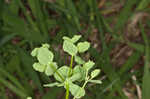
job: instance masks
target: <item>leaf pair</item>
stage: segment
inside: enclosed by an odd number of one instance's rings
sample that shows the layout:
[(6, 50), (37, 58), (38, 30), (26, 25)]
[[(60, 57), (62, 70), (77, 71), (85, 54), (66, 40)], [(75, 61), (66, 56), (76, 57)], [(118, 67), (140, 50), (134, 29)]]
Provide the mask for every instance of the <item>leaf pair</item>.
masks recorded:
[(32, 56), (37, 57), (38, 61), (39, 62), (34, 63), (33, 66), (33, 67), (36, 71), (43, 72), (48, 76), (49, 76), (53, 75), (57, 68), (58, 67), (56, 63), (54, 62), (53, 61), (54, 56), (52, 52), (48, 49), (49, 47), (49, 45), (47, 44), (43, 44), (42, 47), (38, 48), (35, 48), (31, 53)]
[[(86, 72), (87, 72), (96, 64), (94, 62), (89, 60), (89, 61), (83, 64), (83, 66), (77, 65), (74, 67), (72, 77), (70, 79), (72, 82), (77, 81), (82, 82), (80, 81), (86, 80)], [(94, 72), (95, 73), (91, 75), (93, 75), (96, 73)], [(94, 79), (94, 76), (93, 77)]]
[(64, 36), (63, 39), (72, 43), (76, 43), (81, 37), (81, 35), (74, 35), (73, 38), (71, 38)]
[(78, 65), (74, 67), (73, 71), (73, 75), (70, 79), (73, 81), (81, 81), (85, 80), (86, 74), (86, 72), (84, 68), (79, 65)]
[(34, 62), (33, 67), (36, 71), (43, 72), (48, 76), (50, 76), (54, 74), (57, 69), (58, 66), (57, 65), (55, 62), (50, 62), (49, 64), (45, 65), (43, 65), (39, 63), (35, 63)]
[(71, 55), (72, 56), (74, 56), (78, 53), (76, 52), (82, 53), (86, 51), (87, 51), (90, 46), (91, 45), (87, 42), (79, 42), (76, 47), (75, 43), (81, 38), (81, 35), (75, 35), (73, 38), (63, 37), (64, 41), (63, 43), (63, 47), (64, 51)]
[(69, 90), (74, 97), (76, 98), (80, 98), (84, 96), (85, 95), (85, 91), (84, 88), (81, 87), (75, 84), (71, 83), (69, 83)]
[[(68, 73), (70, 69), (68, 66), (62, 66), (62, 67), (60, 67), (59, 69), (57, 69), (57, 71), (60, 74), (59, 76), (57, 73), (54, 74), (54, 77), (57, 81), (59, 81), (59, 82), (65, 82), (62, 80), (62, 78), (65, 80), (66, 80), (68, 76)], [(60, 76), (60, 75), (62, 75)], [(62, 77), (62, 78), (61, 78)]]
[[(82, 68), (84, 67), (82, 67), (78, 65), (79, 66), (75, 66), (75, 68), (73, 70), (72, 76), (70, 77), (68, 77), (68, 73), (70, 69), (68, 66), (63, 66), (56, 71), (64, 78), (64, 80), (68, 79), (72, 82), (84, 80), (85, 76), (85, 69)], [(64, 82), (56, 72), (54, 75), (54, 78), (58, 81), (63, 83)]]
[(52, 52), (48, 49), (49, 47), (49, 45), (47, 44), (43, 44), (42, 47), (38, 48), (35, 48), (31, 53), (32, 56), (37, 57), (38, 60), (40, 64), (45, 65), (49, 64), (48, 63), (53, 61), (54, 56)]

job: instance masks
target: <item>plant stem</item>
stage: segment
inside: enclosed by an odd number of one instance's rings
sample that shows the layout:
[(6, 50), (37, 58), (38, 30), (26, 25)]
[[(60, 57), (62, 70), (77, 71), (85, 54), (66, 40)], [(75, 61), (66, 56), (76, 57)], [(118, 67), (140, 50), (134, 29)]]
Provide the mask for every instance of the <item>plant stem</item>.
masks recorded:
[(66, 95), (65, 99), (69, 99), (69, 84), (67, 82), (66, 87)]
[(71, 74), (73, 62), (73, 60), (74, 56), (72, 54), (71, 58), (70, 69), (69, 68), (68, 78)]
[(83, 90), (84, 88), (88, 82), (89, 81), (85, 81), (82, 87)]
[[(73, 56), (72, 54), (71, 59), (70, 68), (68, 74), (68, 78), (71, 74), (73, 62)], [(69, 84), (67, 82), (66, 89), (66, 98), (64, 99), (69, 99)]]

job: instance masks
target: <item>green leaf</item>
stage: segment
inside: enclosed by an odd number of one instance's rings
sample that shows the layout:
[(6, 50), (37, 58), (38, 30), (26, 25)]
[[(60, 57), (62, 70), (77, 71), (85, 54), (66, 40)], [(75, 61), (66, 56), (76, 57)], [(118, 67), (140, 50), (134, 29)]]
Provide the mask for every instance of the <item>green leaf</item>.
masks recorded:
[[(68, 72), (70, 68), (67, 66), (63, 66), (61, 67), (56, 71), (65, 79), (66, 79), (68, 75)], [(54, 76), (57, 81), (63, 82), (59, 75), (56, 73), (54, 73)]]
[[(39, 63), (35, 63), (33, 64), (33, 68), (37, 71), (42, 72), (46, 72), (44, 73), (48, 76), (53, 75), (58, 66), (57, 65), (56, 63), (52, 62), (51, 62), (47, 65), (43, 65)], [(51, 66), (49, 65), (53, 65), (53, 69)]]
[(32, 99), (32, 97), (27, 97), (27, 99)]
[(100, 69), (95, 69), (95, 70), (91, 72), (91, 77), (92, 79), (96, 77), (96, 75), (97, 77), (100, 72)]
[(142, 93), (142, 99), (149, 99), (150, 95), (149, 93), (150, 91), (150, 85), (149, 87), (150, 81), (150, 77), (149, 79), (150, 75), (149, 67), (150, 65), (150, 50), (149, 43), (149, 39), (148, 34), (147, 36), (145, 32), (146, 32), (144, 29), (144, 24), (143, 26), (141, 22), (140, 21), (140, 26), (142, 37), (144, 41), (145, 45), (145, 52), (144, 50), (145, 54), (144, 71), (143, 74), (142, 87), (142, 91), (143, 95)]
[(35, 63), (34, 62), (33, 67), (36, 71), (43, 72), (44, 72), (44, 71), (46, 67), (46, 66), (39, 63)]
[[(53, 75), (57, 68), (58, 67), (56, 63), (54, 62), (49, 62), (51, 63), (47, 65), (45, 70), (45, 74), (48, 76)], [(53, 67), (52, 68), (52, 66), (53, 66)]]
[(89, 82), (97, 84), (102, 84), (102, 81), (98, 80), (89, 80)]
[(69, 85), (69, 89), (72, 95), (76, 98), (80, 98), (85, 95), (85, 90), (79, 86), (75, 84), (71, 83)]
[(67, 40), (65, 40), (63, 44), (63, 47), (64, 51), (71, 55), (74, 55), (72, 56), (76, 55), (77, 51), (77, 47), (71, 42), (70, 42)]
[(68, 79), (73, 82), (77, 80), (81, 79), (81, 74), (79, 73), (75, 73), (77, 74), (74, 74)]
[(76, 56), (75, 57), (75, 62), (77, 62), (79, 64), (84, 64), (86, 62), (80, 58), (82, 57)]
[(55, 82), (54, 83), (46, 84), (44, 84), (44, 87), (53, 87), (59, 85), (61, 83)]
[(84, 68), (79, 65), (78, 65), (74, 67), (73, 71), (73, 75), (78, 75), (79, 78), (75, 80), (81, 81), (84, 80), (86, 76), (86, 72)]
[(96, 64), (94, 62), (89, 60), (89, 61), (84, 64), (83, 67), (84, 68), (88, 71), (89, 70)]
[(81, 42), (77, 44), (78, 51), (81, 53), (82, 53), (88, 50), (90, 46), (90, 43), (86, 41), (85, 42)]
[(136, 9), (136, 10), (140, 11), (144, 9), (149, 5), (150, 1), (148, 0), (141, 0)]
[(71, 38), (70, 38), (66, 36), (63, 37), (64, 40), (69, 40), (67, 41), (72, 42)]
[(38, 52), (37, 57), (39, 62), (44, 65), (45, 65), (49, 64), (47, 63), (53, 61), (53, 58), (54, 56), (52, 52), (47, 49), (49, 48), (42, 47), (38, 49)]
[(74, 35), (72, 39), (68, 37), (64, 36), (63, 39), (73, 43), (76, 43), (81, 37), (81, 35)]
[(74, 35), (72, 39), (70, 40), (74, 43), (76, 43), (81, 37), (81, 35)]
[(34, 48), (34, 49), (31, 53), (31, 55), (34, 56), (32, 57), (37, 56), (38, 50), (38, 48)]
[(61, 87), (65, 85), (64, 83), (61, 83), (57, 85), (57, 87)]
[(50, 48), (50, 45), (48, 44), (42, 44), (42, 47), (45, 48)]

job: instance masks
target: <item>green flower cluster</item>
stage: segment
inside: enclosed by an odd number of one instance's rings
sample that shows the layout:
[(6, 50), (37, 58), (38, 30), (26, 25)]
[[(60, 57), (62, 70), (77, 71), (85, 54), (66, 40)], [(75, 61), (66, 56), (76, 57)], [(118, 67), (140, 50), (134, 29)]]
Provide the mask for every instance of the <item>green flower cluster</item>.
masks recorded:
[[(56, 82), (43, 85), (46, 87), (54, 87), (52, 86), (62, 87), (62, 86), (67, 90), (71, 92), (71, 93), (74, 97), (74, 99), (76, 98), (80, 98), (85, 95), (85, 87), (88, 82), (99, 84), (101, 84), (101, 81), (99, 80), (94, 80), (94, 79), (100, 72), (99, 68), (94, 70), (89, 74), (90, 69), (96, 64), (94, 62), (90, 60), (86, 62), (79, 56), (78, 57), (78, 53), (83, 53), (87, 51), (90, 47), (90, 43), (86, 41), (77, 43), (77, 42), (81, 37), (81, 35), (76, 35), (72, 37), (74, 38), (64, 37), (62, 38), (64, 39), (63, 46), (63, 50), (69, 54), (70, 56), (71, 54), (71, 62), (70, 66), (66, 66), (66, 65), (59, 68), (58, 67), (56, 62), (54, 62), (53, 57), (54, 59), (54, 55), (49, 49), (50, 46), (47, 44), (43, 44), (42, 47), (36, 48), (31, 52), (31, 54), (32, 56), (37, 58), (38, 62), (33, 63), (33, 67), (36, 71), (45, 73), (48, 76), (53, 76), (56, 80)], [(75, 83), (78, 82), (82, 82), (83, 80), (84, 82), (83, 86), (80, 86)], [(75, 61), (77, 65), (73, 67), (73, 61)]]

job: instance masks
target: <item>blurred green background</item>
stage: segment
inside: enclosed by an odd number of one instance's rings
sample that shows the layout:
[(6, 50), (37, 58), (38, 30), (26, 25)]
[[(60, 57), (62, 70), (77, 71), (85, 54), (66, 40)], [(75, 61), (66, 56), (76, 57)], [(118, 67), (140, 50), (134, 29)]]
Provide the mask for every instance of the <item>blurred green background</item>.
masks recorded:
[(32, 65), (34, 61), (30, 54), (32, 49), (39, 46), (43, 43), (49, 43), (55, 55), (55, 61), (61, 66), (67, 62), (66, 55), (62, 55), (62, 37), (67, 36), (71, 37), (76, 34), (82, 35), (82, 40), (87, 40), (91, 43), (91, 47), (88, 53), (84, 56), (86, 59), (93, 58), (96, 64), (95, 68), (100, 68), (102, 71), (101, 75), (97, 78), (102, 80), (104, 84), (98, 85), (88, 85), (86, 89), (86, 96), (81, 99), (142, 99), (150, 99), (150, 73), (149, 69), (150, 65), (150, 38), (149, 40), (150, 32), (150, 0), (0, 0), (0, 99), (26, 99), (27, 96), (31, 96), (35, 99), (63, 99), (65, 92), (62, 88), (43, 88), (43, 84), (51, 82), (54, 80), (40, 73), (40, 74), (33, 70)]

